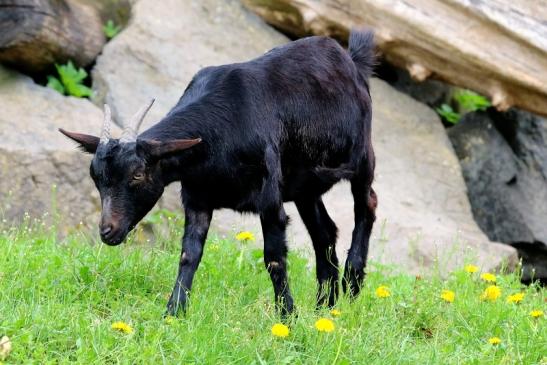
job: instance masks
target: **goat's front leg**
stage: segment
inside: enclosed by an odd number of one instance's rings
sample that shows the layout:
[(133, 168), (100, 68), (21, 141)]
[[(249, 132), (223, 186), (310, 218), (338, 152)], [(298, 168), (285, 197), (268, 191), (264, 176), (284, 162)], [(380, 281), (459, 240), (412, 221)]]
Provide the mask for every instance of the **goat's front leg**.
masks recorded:
[(266, 268), (271, 278), (274, 290), (276, 307), (280, 310), (281, 316), (284, 318), (293, 311), (293, 300), (289, 288), (287, 272), (287, 248), (285, 231), (288, 220), (282, 205), (279, 208), (270, 210), (261, 214), (261, 222), (264, 240), (264, 259)]
[(203, 248), (212, 217), (212, 211), (194, 209), (187, 205), (185, 208), (185, 229), (182, 242), (182, 250), (179, 265), (179, 270), (175, 285), (167, 306), (167, 315), (177, 315), (179, 310), (186, 311), (188, 293), (191, 288), (194, 275), (199, 265), (203, 252)]

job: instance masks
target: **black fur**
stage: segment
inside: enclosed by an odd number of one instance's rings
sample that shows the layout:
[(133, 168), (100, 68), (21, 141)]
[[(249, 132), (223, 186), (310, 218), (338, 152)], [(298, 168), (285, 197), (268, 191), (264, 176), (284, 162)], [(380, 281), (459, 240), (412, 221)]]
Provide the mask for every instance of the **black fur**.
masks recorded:
[[(283, 201), (294, 201), (310, 234), (316, 253), (319, 288), (318, 304), (334, 305), (338, 292), (338, 262), (335, 251), (337, 229), (321, 201), (321, 196), (342, 178), (350, 180), (355, 203), (355, 229), (345, 269), (343, 288), (353, 295), (357, 294), (363, 279), (369, 238), (375, 216), (376, 197), (371, 188), (374, 170), (374, 155), (371, 142), (371, 100), (368, 90), (368, 81), (374, 62), (372, 32), (353, 32), (350, 36), (348, 53), (333, 40), (325, 37), (305, 38), (276, 48), (249, 62), (206, 68), (197, 73), (177, 104), (161, 121), (140, 135), (137, 143), (124, 144), (112, 139), (107, 146), (99, 145), (90, 170), (104, 202), (108, 202), (108, 215), (103, 210), (102, 237), (107, 244), (119, 244), (162, 194), (164, 185), (180, 180), (186, 219), (179, 273), (168, 306), (168, 313), (173, 314), (186, 305), (186, 296), (199, 263), (213, 211), (220, 208), (229, 208), (241, 212), (252, 212), (260, 215), (264, 238), (264, 259), (274, 287), (276, 302), (284, 315), (294, 309), (286, 272), (286, 247), (285, 230), (288, 220), (283, 207)], [(193, 147), (179, 151), (180, 140), (202, 139)]]
[(374, 67), (376, 65), (375, 61), (374, 46), (374, 34), (370, 31), (364, 31), (360, 32), (352, 32), (350, 33), (348, 50), (352, 59), (357, 66), (360, 73), (364, 80), (368, 80), (372, 76)]

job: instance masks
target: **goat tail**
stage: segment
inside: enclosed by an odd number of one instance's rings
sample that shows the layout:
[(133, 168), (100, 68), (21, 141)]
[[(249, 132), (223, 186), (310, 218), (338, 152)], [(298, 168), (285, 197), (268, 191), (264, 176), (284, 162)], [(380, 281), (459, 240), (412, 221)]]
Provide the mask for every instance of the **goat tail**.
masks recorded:
[(317, 167), (313, 170), (316, 177), (318, 177), (321, 181), (332, 184), (338, 183), (337, 182), (342, 179), (349, 180), (354, 176), (354, 172), (349, 164), (344, 164), (337, 168)]
[(373, 72), (373, 70), (376, 64), (376, 59), (374, 37), (374, 32), (370, 29), (364, 29), (360, 30), (352, 29), (349, 36), (349, 45), (348, 50), (351, 58), (355, 64), (359, 72), (365, 81), (369, 79)]

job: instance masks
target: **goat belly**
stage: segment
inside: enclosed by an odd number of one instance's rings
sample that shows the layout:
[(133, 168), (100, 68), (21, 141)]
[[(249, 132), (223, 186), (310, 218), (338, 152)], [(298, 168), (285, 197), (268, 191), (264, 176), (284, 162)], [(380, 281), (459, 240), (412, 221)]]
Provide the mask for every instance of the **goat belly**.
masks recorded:
[(228, 208), (241, 212), (259, 212), (259, 206), (260, 196), (263, 184), (263, 174), (250, 176), (239, 169), (234, 169), (229, 173), (219, 175), (218, 170), (215, 174), (199, 176), (194, 175), (182, 181), (183, 196), (189, 196), (195, 201), (199, 201), (199, 203), (212, 209)]
[(330, 190), (334, 184), (343, 179), (351, 178), (352, 172), (347, 170), (342, 167), (338, 169), (334, 169), (319, 167), (293, 171), (287, 173), (283, 178), (282, 193), (283, 191), (283, 201), (287, 202), (296, 200), (303, 197), (308, 196), (313, 197), (320, 196)]

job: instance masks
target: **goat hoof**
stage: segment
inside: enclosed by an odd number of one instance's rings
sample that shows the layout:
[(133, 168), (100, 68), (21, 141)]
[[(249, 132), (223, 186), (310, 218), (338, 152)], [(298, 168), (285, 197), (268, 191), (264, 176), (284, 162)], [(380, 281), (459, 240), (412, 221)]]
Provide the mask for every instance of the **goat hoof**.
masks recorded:
[(342, 287), (344, 294), (349, 295), (350, 299), (354, 299), (359, 294), (364, 279), (365, 273), (364, 275), (364, 270), (356, 270), (350, 267), (345, 273), (344, 278), (342, 281)]
[(298, 318), (298, 314), (296, 308), (294, 307), (292, 307), (290, 311), (290, 312), (286, 310), (281, 310), (280, 313), (280, 318), (282, 323), (287, 324), (291, 323), (293, 321)]
[(178, 317), (182, 315), (182, 316), (186, 314), (186, 305), (182, 303), (169, 303), (163, 317), (165, 318), (168, 317)]

